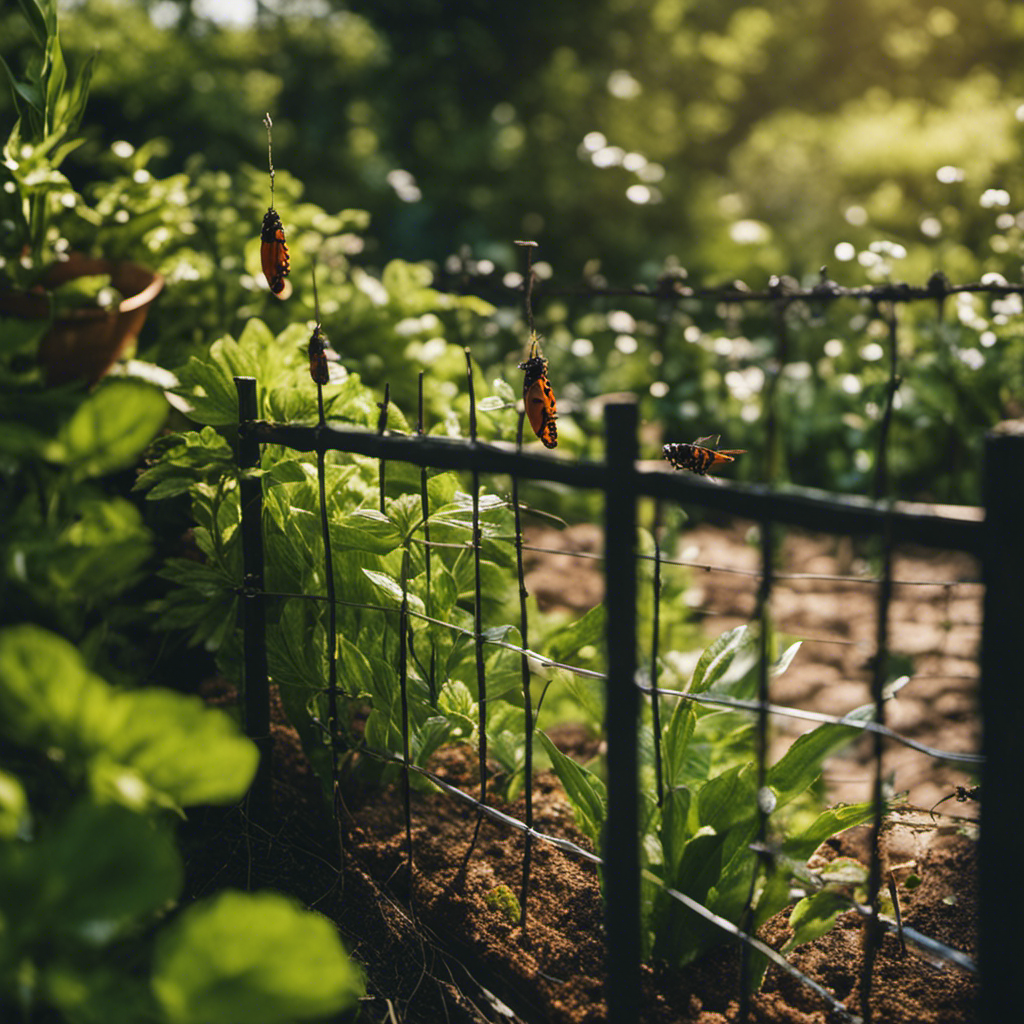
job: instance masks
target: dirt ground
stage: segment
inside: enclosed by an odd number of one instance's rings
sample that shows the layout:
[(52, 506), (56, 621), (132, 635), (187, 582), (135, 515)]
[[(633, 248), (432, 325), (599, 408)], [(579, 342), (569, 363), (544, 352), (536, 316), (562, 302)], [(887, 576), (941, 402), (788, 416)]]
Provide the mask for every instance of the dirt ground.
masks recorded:
[[(316, 784), (295, 734), (275, 712), (275, 825), (268, 832), (236, 810), (194, 816), (185, 829), (190, 891), (194, 896), (225, 884), (284, 890), (336, 921), (349, 949), (366, 970), (368, 994), (359, 1020), (387, 1022), (549, 1022), (575, 1024), (606, 1022), (602, 909), (595, 867), (547, 844), (534, 842), (526, 931), (485, 900), (501, 884), (520, 892), (525, 838), (485, 818), (469, 860), (465, 860), (477, 820), (473, 808), (440, 793), (412, 793), (413, 874), (408, 869), (401, 785), (362, 798), (350, 793), (333, 824), (323, 812)], [(895, 568), (895, 587), (890, 646), (906, 658), (911, 681), (890, 705), (889, 725), (920, 742), (953, 750), (975, 750), (978, 739), (975, 707), (981, 587), (954, 581), (978, 579), (977, 566), (957, 556), (901, 551)], [(885, 826), (883, 868), (893, 873), (905, 924), (974, 957), (976, 917), (974, 805), (947, 800), (932, 817), (927, 809), (971, 779), (888, 742), (884, 769), (908, 796)], [(771, 682), (773, 702), (839, 714), (867, 701), (875, 632), (872, 584), (779, 579), (772, 597), (777, 626), (808, 639), (788, 672)], [(870, 999), (875, 1024), (965, 1024), (976, 1019), (974, 978), (886, 935), (878, 956)], [(644, 1021), (653, 1024), (720, 1024), (738, 1019), (736, 948), (724, 947), (694, 967), (675, 972), (662, 965), (644, 966)], [(789, 961), (823, 985), (853, 1013), (861, 1013), (862, 928), (851, 910), (831, 933), (790, 953)], [(684, 600), (702, 618), (709, 638), (748, 619), (753, 608), (755, 577), (690, 569)], [(532, 552), (527, 585), (543, 604), (567, 603), (579, 610), (601, 599), (600, 562)], [(769, 1024), (823, 1024), (830, 1019), (821, 998), (773, 966), (751, 1007), (749, 1020)], [(675, 558), (751, 571), (759, 557), (741, 529), (703, 526), (685, 532)], [(778, 572), (856, 575), (866, 571), (854, 552), (815, 538), (787, 535)], [(586, 846), (557, 780), (546, 772), (533, 781), (536, 829)], [(869, 745), (862, 741), (826, 768), (833, 799), (866, 799), (871, 776)], [(478, 771), (472, 750), (464, 747), (443, 750), (432, 766), (443, 778), (473, 794)], [(532, 546), (600, 551), (600, 530), (578, 526), (563, 532), (534, 531)], [(811, 863), (818, 866), (839, 855), (868, 858), (867, 830), (861, 827), (824, 844)], [(760, 936), (777, 948), (787, 939), (786, 911), (768, 922)], [(813, 723), (782, 719), (774, 743), (779, 748)], [(585, 738), (570, 729), (556, 731), (557, 742), (571, 750)], [(523, 818), (522, 798), (506, 812)]]

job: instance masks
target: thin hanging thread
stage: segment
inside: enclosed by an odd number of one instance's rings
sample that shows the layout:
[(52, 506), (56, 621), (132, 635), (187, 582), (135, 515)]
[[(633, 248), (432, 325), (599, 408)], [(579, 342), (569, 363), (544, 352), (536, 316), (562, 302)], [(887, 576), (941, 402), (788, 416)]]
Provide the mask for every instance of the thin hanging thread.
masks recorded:
[[(270, 204), (271, 208), (274, 208), (275, 179), (275, 172), (272, 161), (272, 121), (268, 111), (264, 117), (263, 122), (267, 128), (268, 146), (268, 165), (271, 197)], [(319, 323), (319, 314), (317, 314), (317, 320)]]

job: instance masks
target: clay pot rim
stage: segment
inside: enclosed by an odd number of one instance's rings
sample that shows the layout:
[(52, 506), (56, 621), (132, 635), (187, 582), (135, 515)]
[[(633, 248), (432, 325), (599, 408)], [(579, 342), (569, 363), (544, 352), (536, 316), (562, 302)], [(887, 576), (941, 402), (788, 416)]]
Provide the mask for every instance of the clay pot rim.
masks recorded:
[(52, 280), (55, 274), (62, 277), (62, 269), (73, 263), (78, 269), (76, 273), (67, 274), (66, 281), (94, 272), (103, 273), (117, 267), (149, 278), (147, 285), (139, 291), (124, 297), (114, 308), (85, 307), (67, 310), (59, 316), (61, 320), (83, 320), (104, 318), (114, 313), (121, 314), (129, 313), (151, 304), (167, 282), (161, 274), (133, 261), (93, 257), (74, 254), (70, 259), (54, 264), (47, 270), (43, 282), (26, 291), (14, 290), (0, 292), (0, 304), (8, 306), (8, 311), (17, 315), (45, 318), (50, 316), (52, 307), (48, 295), (49, 289), (46, 283)]

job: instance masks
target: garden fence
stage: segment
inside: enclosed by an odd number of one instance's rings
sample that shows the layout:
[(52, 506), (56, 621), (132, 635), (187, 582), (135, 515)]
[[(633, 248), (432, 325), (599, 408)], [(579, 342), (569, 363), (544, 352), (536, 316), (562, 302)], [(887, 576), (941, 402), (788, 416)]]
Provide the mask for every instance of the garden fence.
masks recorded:
[[(638, 464), (636, 403), (611, 401), (604, 409), (605, 460), (573, 462), (522, 452), (523, 413), (516, 446), (478, 441), (472, 368), (467, 354), (470, 420), (467, 440), (423, 434), (421, 374), (419, 430), (414, 436), (386, 433), (387, 397), (376, 433), (327, 425), (322, 411), (318, 425), (274, 424), (258, 419), (256, 379), (238, 376), (243, 555), (244, 698), (246, 728), (264, 754), (248, 807), (257, 821), (270, 815), (270, 721), (264, 602), (272, 596), (327, 601), (329, 638), (335, 636), (334, 609), (346, 601), (335, 594), (326, 516), (324, 461), (329, 450), (381, 459), (382, 497), (385, 462), (395, 459), (421, 467), (422, 499), (426, 504), (426, 468), (468, 472), (472, 479), (472, 549), (476, 565), (474, 630), (433, 619), (411, 608), (404, 588), (400, 608), (380, 606), (380, 613), (397, 619), (398, 637), (408, 636), (410, 617), (418, 616), (471, 637), (475, 646), (480, 712), (480, 796), (476, 799), (409, 761), (407, 642), (400, 642), (398, 671), (403, 713), (404, 756), (376, 753), (403, 765), (407, 853), (412, 870), (409, 771), (428, 776), (442, 791), (477, 808), (477, 829), (483, 814), (525, 834), (522, 912), (526, 924), (531, 842), (546, 842), (605, 867), (609, 1021), (640, 1020), (640, 883), (637, 738), (641, 705), (649, 693), (658, 737), (658, 695), (742, 708), (757, 715), (757, 794), (765, 790), (768, 718), (775, 714), (855, 726), (873, 736), (872, 853), (866, 904), (857, 906), (865, 921), (865, 962), (861, 990), (862, 1019), (753, 936), (674, 890), (669, 894), (743, 944), (744, 957), (754, 948), (813, 989), (837, 1019), (871, 1021), (872, 967), (883, 929), (895, 927), (878, 913), (882, 883), (879, 844), (883, 818), (883, 744), (904, 743), (937, 759), (982, 770), (979, 951), (983, 1021), (996, 1023), (1014, 1003), (1015, 970), (1024, 957), (1020, 928), (1024, 899), (1014, 868), (1022, 832), (1018, 810), (1019, 737), (1024, 734), (1024, 704), (1018, 639), (1024, 604), (1024, 430), (1007, 423), (985, 437), (984, 518), (956, 515), (954, 510), (888, 500), (887, 449), (892, 406), (899, 382), (895, 314), (890, 319), (890, 382), (880, 428), (874, 501), (791, 487), (707, 481)], [(529, 659), (556, 665), (528, 648), (518, 481), (547, 481), (603, 494), (607, 673), (558, 664), (572, 673), (604, 679), (606, 690), (608, 825), (601, 856), (534, 829), (528, 782), (525, 821), (512, 818), (487, 803), (485, 645), (497, 643), (520, 653), (524, 687), (527, 780), (531, 771), (532, 714)], [(675, 559), (636, 552), (637, 504), (643, 498), (715, 510), (760, 523), (761, 565), (755, 619), (762, 620), (758, 700), (746, 701), (658, 688), (657, 616), (660, 568)], [(882, 569), (879, 578), (845, 577), (877, 584), (876, 650), (872, 665), (873, 722), (789, 708), (770, 702), (766, 622), (774, 582), (773, 527), (777, 523), (835, 535), (879, 538)], [(885, 724), (884, 684), (895, 547), (902, 543), (969, 553), (980, 560), (985, 591), (981, 664), (982, 754), (938, 750), (901, 735)], [(256, 473), (262, 443), (317, 454), (328, 594), (275, 596), (264, 588), (261, 481)], [(481, 620), (480, 543), (480, 477), (481, 473), (511, 476), (521, 603), (521, 647), (485, 636)], [(605, 294), (737, 303), (767, 302), (779, 310), (775, 375), (785, 361), (785, 306), (797, 300), (830, 301), (844, 296), (897, 305), (971, 290), (999, 296), (1024, 292), (1024, 286), (993, 283), (953, 286), (936, 274), (924, 289), (901, 285), (847, 290), (828, 282), (804, 291), (776, 280), (764, 294), (731, 289), (697, 291), (673, 282), (657, 290), (605, 290)], [(639, 672), (637, 652), (637, 558), (655, 561), (655, 628), (650, 673)], [(903, 929), (917, 944), (967, 971), (976, 969), (971, 959), (926, 936)], [(333, 723), (339, 691), (332, 638), (326, 688)], [(758, 800), (759, 837), (764, 854), (770, 803)], [(423, 539), (429, 582), (431, 541), (427, 531)], [(767, 426), (769, 445), (776, 427), (770, 402)], [(746, 986), (740, 985), (741, 1017), (747, 1019)]]

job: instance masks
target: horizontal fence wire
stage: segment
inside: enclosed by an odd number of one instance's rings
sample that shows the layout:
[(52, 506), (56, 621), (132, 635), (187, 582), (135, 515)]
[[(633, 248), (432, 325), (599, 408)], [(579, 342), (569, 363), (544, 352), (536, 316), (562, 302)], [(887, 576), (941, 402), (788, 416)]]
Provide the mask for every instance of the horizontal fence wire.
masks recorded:
[[(978, 282), (953, 284), (940, 272), (933, 275), (924, 287), (901, 283), (859, 286), (842, 286), (823, 275), (817, 284), (806, 288), (787, 276), (771, 275), (767, 289), (756, 291), (741, 283), (715, 287), (695, 287), (686, 283), (685, 277), (677, 274), (664, 274), (653, 287), (642, 284), (620, 287), (589, 283), (568, 287), (534, 277), (529, 284), (540, 299), (545, 297), (598, 299), (605, 298), (630, 298), (678, 302), (693, 301), (703, 304), (724, 303), (737, 305), (806, 302), (820, 304), (848, 298), (869, 303), (905, 303), (928, 300), (940, 301), (959, 294), (985, 294), (995, 296), (1024, 295), (1024, 284), (1009, 283), (996, 273)], [(437, 275), (434, 285), (437, 289), (460, 294), (472, 294), (491, 299), (497, 304), (514, 305), (521, 297), (525, 283), (520, 275), (512, 275), (515, 283), (505, 284), (484, 278), (468, 279)]]
[[(641, 560), (657, 561), (661, 564), (698, 569), (706, 573), (717, 572), (742, 576), (760, 580), (761, 571), (686, 559), (674, 559), (662, 554), (657, 556), (640, 552), (636, 557)], [(773, 574), (773, 581), (810, 581), (875, 584), (881, 582), (878, 577), (819, 573), (793, 573), (777, 572)], [(898, 586), (944, 587), (983, 586), (982, 580), (960, 579), (954, 580), (894, 579), (891, 584)], [(589, 560), (604, 561), (603, 553), (560, 548), (553, 548), (523, 543), (523, 550)], [(468, 545), (450, 543), (443, 546), (457, 548), (468, 547)], [(496, 540), (512, 540), (506, 536), (498, 535), (490, 538)]]
[[(985, 759), (982, 754), (944, 750), (924, 744), (876, 722), (802, 709), (768, 702), (765, 706), (769, 714), (817, 723), (847, 726), (870, 733), (879, 732), (895, 742), (938, 760), (969, 765), (982, 765)], [(532, 649), (484, 634), (479, 637), (484, 645), (501, 648), (525, 656), (538, 666), (566, 672), (583, 679), (606, 682), (609, 676), (606, 672), (558, 661)], [(696, 693), (659, 686), (656, 690), (661, 697), (672, 697), (710, 706), (717, 706), (756, 713), (761, 707), (758, 701), (706, 693)], [(433, 617), (409, 607), (408, 616), (476, 640), (478, 635), (471, 628)], [(400, 607), (336, 599), (336, 605), (400, 616)], [(263, 597), (327, 602), (323, 596), (286, 592), (264, 591)], [(940, 675), (909, 676), (910, 680), (924, 678), (976, 680), (970, 676)], [(643, 693), (652, 694), (651, 686), (636, 679), (635, 686)]]

